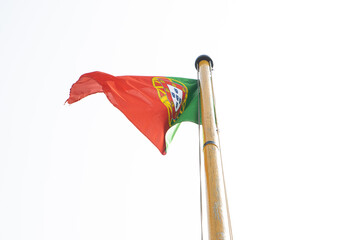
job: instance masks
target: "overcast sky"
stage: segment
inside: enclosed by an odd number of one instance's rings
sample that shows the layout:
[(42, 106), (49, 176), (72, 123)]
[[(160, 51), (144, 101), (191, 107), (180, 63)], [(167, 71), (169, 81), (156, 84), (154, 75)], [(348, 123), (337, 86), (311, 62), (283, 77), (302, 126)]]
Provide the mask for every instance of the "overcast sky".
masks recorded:
[(213, 77), (225, 175), (234, 239), (253, 240), (274, 239), (279, 240), (360, 239), (360, 23), (360, 5), (358, 1), (323, 1), (319, 0), (287, 1), (184, 0), (178, 1), (155, 0), (81, 1), (1, 0), (0, 8), (0, 239), (8, 240), (121, 239), (131, 240), (158, 239), (201, 239), (198, 143), (198, 126), (190, 123), (182, 124), (165, 157), (101, 94), (90, 96), (70, 106), (65, 104), (71, 86), (84, 72), (101, 71), (114, 75), (170, 76), (196, 78), (195, 59), (202, 54), (208, 54), (214, 61)]

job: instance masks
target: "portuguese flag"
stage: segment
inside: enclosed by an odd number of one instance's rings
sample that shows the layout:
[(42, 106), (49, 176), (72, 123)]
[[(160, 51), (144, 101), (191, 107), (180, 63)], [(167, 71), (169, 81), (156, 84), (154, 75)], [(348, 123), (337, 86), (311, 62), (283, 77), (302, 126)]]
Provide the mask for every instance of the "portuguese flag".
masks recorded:
[(102, 92), (107, 96), (108, 100), (126, 116), (165, 156), (168, 144), (170, 143), (181, 122), (188, 121), (199, 124), (198, 113), (199, 89), (198, 80), (174, 77), (134, 76), (114, 76), (101, 72), (90, 72), (82, 75), (77, 82), (73, 84), (70, 90), (70, 95), (66, 102), (70, 104), (74, 103), (91, 94)]

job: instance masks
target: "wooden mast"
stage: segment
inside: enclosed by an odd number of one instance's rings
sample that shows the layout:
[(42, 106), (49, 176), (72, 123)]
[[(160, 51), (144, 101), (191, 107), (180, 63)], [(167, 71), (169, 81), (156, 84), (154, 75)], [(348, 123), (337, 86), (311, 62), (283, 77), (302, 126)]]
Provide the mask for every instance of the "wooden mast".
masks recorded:
[(202, 151), (204, 162), (206, 185), (206, 190), (208, 226), (208, 236), (210, 240), (232, 240), (232, 234), (224, 180), (218, 133), (212, 83), (212, 77), (211, 73), (213, 65), (211, 58), (206, 55), (201, 55), (196, 60), (195, 65), (199, 73), (200, 87), (201, 112), (203, 136)]

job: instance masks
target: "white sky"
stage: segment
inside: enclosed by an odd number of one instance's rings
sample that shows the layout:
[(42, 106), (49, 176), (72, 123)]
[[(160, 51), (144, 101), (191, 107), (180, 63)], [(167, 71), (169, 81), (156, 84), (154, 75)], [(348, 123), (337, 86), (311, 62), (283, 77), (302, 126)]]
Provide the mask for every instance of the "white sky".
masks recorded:
[(96, 70), (115, 75), (159, 75), (196, 78), (195, 59), (201, 54), (209, 54), (215, 62), (214, 83), (224, 166), (234, 239), (316, 240), (321, 239), (360, 239), (360, 70), (360, 6), (358, 1), (323, 1), (319, 0), (287, 1), (195, 1), (146, 1), (142, 0), (98, 1), (33, 1), (1, 0), (0, 9), (0, 239), (9, 240), (134, 239), (200, 239), (200, 217), (197, 125), (188, 123), (181, 125), (167, 156), (163, 156), (131, 123), (100, 94), (89, 97), (71, 106), (63, 105), (71, 86), (81, 74)]

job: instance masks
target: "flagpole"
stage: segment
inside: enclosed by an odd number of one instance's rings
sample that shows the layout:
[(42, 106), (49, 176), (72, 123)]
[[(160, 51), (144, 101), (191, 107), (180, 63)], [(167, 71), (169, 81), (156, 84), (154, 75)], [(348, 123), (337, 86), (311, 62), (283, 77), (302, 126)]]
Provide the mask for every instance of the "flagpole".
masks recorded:
[(200, 83), (201, 114), (202, 122), (202, 135), (200, 139), (202, 139), (202, 153), (204, 161), (206, 189), (208, 228), (208, 236), (210, 240), (233, 240), (229, 213), (224, 179), (219, 140), (213, 91), (211, 70), (212, 72), (213, 62), (209, 56), (205, 55), (200, 55), (195, 62), (195, 66), (198, 72)]

